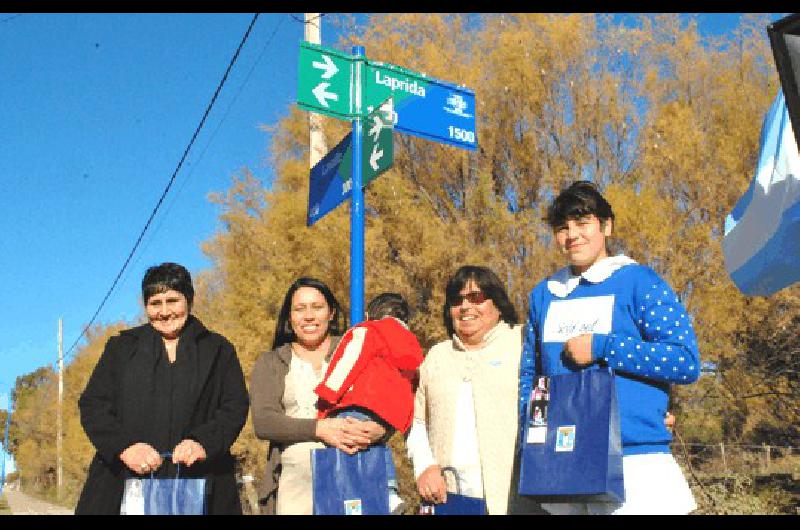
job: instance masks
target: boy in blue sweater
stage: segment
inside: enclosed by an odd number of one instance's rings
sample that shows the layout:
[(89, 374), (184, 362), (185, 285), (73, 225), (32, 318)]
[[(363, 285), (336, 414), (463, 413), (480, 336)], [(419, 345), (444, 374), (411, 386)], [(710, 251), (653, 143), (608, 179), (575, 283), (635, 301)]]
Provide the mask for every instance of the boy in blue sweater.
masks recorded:
[[(593, 184), (585, 181), (574, 183), (554, 199), (547, 212), (547, 221), (553, 230), (556, 245), (568, 260), (568, 265), (534, 287), (529, 296), (529, 317), (526, 329), (520, 368), (520, 426), (526, 427), (524, 413), (535, 375), (551, 376), (581, 370), (609, 367), (614, 370), (618, 398), (623, 449), (624, 503), (579, 503), (543, 504), (544, 509), (557, 514), (686, 514), (697, 508), (692, 493), (669, 449), (671, 435), (664, 423), (670, 384), (692, 384), (699, 376), (700, 362), (696, 339), (688, 313), (670, 287), (651, 269), (623, 255), (609, 256), (605, 240), (612, 232), (614, 216), (610, 205)], [(536, 374), (536, 351), (540, 356), (540, 374)]]

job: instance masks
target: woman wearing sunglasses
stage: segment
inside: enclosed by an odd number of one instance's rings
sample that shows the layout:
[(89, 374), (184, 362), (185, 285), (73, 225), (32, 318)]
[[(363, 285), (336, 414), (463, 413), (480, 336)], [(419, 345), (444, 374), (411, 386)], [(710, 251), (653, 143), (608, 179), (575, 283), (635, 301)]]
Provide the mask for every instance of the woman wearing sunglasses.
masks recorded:
[[(432, 347), (420, 368), (420, 382), (416, 396), (414, 421), (407, 441), (419, 492), (424, 500), (434, 503), (446, 502), (447, 490), (485, 499), (488, 514), (504, 514), (508, 512), (517, 425), (516, 410), (518, 373), (522, 339), (517, 313), (496, 273), (485, 267), (468, 265), (460, 268), (447, 283), (443, 319), (450, 338)], [(449, 466), (456, 470), (458, 484), (446, 483), (441, 470)]]

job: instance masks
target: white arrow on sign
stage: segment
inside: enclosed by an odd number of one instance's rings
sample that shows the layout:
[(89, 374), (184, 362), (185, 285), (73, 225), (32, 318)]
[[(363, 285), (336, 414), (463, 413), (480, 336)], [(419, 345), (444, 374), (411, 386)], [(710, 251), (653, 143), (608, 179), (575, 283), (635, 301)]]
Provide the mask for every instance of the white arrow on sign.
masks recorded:
[(382, 150), (378, 151), (378, 145), (379, 144), (375, 143), (370, 157), (370, 164), (374, 172), (378, 170), (377, 161), (383, 157), (384, 151)]
[(321, 105), (325, 107), (329, 107), (327, 100), (328, 99), (335, 101), (338, 101), (338, 95), (334, 93), (328, 92), (326, 90), (331, 84), (326, 82), (325, 83), (321, 83), (314, 88), (312, 92)]
[(329, 79), (338, 72), (338, 69), (332, 60), (328, 56), (323, 54), (322, 57), (324, 63), (318, 62), (316, 61), (312, 62), (312, 67), (324, 70), (322, 75), (322, 79)]
[(374, 136), (373, 141), (377, 144), (380, 131), (383, 126), (382, 122), (379, 116), (373, 116), (373, 124), (368, 133), (369, 136)]

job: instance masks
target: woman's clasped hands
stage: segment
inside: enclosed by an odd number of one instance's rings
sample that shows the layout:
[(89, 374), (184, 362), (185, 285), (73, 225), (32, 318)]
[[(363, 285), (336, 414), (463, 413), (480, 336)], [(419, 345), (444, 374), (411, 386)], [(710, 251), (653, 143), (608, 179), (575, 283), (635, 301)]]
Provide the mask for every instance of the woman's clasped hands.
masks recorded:
[[(152, 473), (158, 470), (163, 463), (163, 459), (157, 450), (147, 443), (138, 442), (125, 449), (120, 455), (120, 459), (132, 472), (142, 475)], [(190, 466), (196, 462), (205, 460), (207, 456), (204, 448), (196, 440), (185, 439), (176, 445), (172, 453), (172, 463)]]
[(187, 466), (192, 466), (195, 462), (205, 460), (207, 457), (205, 450), (201, 444), (194, 440), (190, 439), (184, 439), (178, 444), (177, 444), (172, 453), (172, 461), (176, 464), (183, 464)]
[(162, 464), (163, 460), (158, 452), (153, 447), (146, 443), (140, 442), (132, 445), (125, 449), (120, 455), (121, 461), (132, 471), (138, 474), (146, 474), (156, 471)]

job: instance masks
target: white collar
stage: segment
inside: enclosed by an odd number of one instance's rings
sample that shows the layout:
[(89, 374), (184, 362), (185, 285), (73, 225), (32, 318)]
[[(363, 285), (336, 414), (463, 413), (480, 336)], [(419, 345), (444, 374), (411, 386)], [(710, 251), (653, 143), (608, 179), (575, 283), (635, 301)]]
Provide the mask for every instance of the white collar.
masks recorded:
[(613, 273), (622, 267), (637, 263), (636, 261), (622, 254), (605, 258), (595, 263), (588, 269), (578, 276), (572, 274), (570, 266), (564, 267), (551, 276), (547, 281), (547, 288), (554, 295), (561, 298), (568, 296), (579, 284), (581, 277), (592, 283), (599, 283), (605, 280)]

